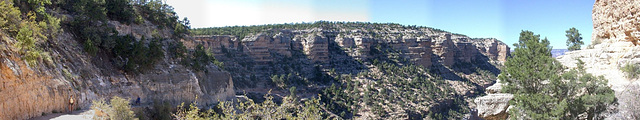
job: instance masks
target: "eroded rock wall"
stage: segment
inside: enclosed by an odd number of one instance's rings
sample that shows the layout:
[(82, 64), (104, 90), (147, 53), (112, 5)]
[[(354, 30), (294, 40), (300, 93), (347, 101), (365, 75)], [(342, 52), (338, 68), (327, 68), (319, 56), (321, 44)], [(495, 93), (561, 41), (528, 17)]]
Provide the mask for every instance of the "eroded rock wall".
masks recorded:
[[(217, 56), (224, 57), (223, 51), (230, 49), (235, 49), (249, 55), (258, 64), (267, 64), (274, 61), (273, 53), (291, 57), (291, 51), (299, 50), (304, 52), (307, 57), (314, 62), (327, 63), (331, 56), (328, 51), (330, 42), (335, 42), (342, 49), (355, 49), (352, 51), (347, 51), (347, 54), (358, 59), (365, 59), (373, 57), (369, 53), (371, 49), (375, 49), (376, 44), (387, 44), (395, 50), (399, 50), (403, 53), (401, 57), (406, 58), (416, 64), (428, 67), (432, 65), (433, 61), (442, 63), (445, 65), (450, 66), (457, 62), (465, 62), (469, 63), (481, 57), (486, 57), (490, 60), (504, 62), (509, 55), (510, 50), (508, 46), (498, 40), (491, 38), (470, 38), (465, 36), (455, 35), (448, 33), (427, 34), (407, 33), (397, 33), (400, 34), (411, 34), (404, 36), (395, 36), (391, 35), (385, 38), (376, 38), (363, 31), (344, 34), (344, 33), (335, 35), (336, 31), (322, 30), (313, 29), (311, 30), (282, 30), (273, 35), (269, 35), (265, 33), (259, 33), (252, 35), (240, 40), (233, 36), (225, 35), (201, 36), (194, 36), (195, 41), (187, 42), (192, 46), (196, 44), (202, 44), (207, 48), (211, 49)], [(242, 47), (229, 47), (231, 46), (244, 46)]]
[[(6, 36), (5, 32), (0, 30), (0, 78), (0, 120), (26, 119), (56, 112), (67, 112), (69, 99), (72, 95), (77, 104), (74, 108), (88, 109), (92, 100), (109, 99), (115, 96), (126, 98), (133, 102), (137, 97), (141, 98), (142, 105), (151, 105), (154, 100), (167, 101), (176, 105), (182, 102), (198, 101), (202, 105), (213, 104), (226, 99), (234, 97), (233, 82), (229, 73), (218, 68), (214, 65), (209, 65), (204, 71), (194, 71), (180, 63), (165, 52), (164, 57), (151, 68), (140, 73), (127, 73), (116, 67), (110, 59), (101, 55), (91, 56), (84, 51), (82, 45), (68, 32), (63, 32), (55, 38), (49, 40), (51, 46), (47, 47), (47, 54), (50, 58), (39, 59), (36, 65), (30, 66), (24, 60), (20, 58), (19, 49), (14, 46), (16, 40)], [(110, 25), (115, 26), (119, 33), (127, 34), (128, 33), (141, 38), (149, 38), (153, 33), (157, 33), (161, 36), (166, 36), (164, 30), (156, 30), (159, 32), (153, 32), (156, 27), (151, 24), (130, 26), (111, 21)], [(160, 41), (165, 46), (175, 43), (175, 39), (167, 39)], [(162, 50), (167, 51), (167, 46)], [(144, 32), (137, 31), (139, 29)]]
[(619, 69), (628, 64), (636, 65), (640, 64), (640, 45), (637, 44), (640, 33), (640, 1), (636, 0), (596, 0), (593, 6), (592, 15), (593, 22), (592, 45), (586, 49), (568, 52), (564, 55), (556, 58), (564, 65), (573, 68), (577, 67), (578, 59), (586, 63), (584, 65), (586, 72), (598, 76), (604, 76), (608, 81), (609, 86), (616, 92), (616, 96), (619, 104), (618, 106), (619, 112), (608, 116), (609, 119), (630, 119), (626, 113), (630, 113), (628, 109), (622, 109), (627, 103), (624, 101), (634, 101), (634, 96), (625, 96), (624, 91), (629, 90), (628, 86), (632, 84), (640, 84), (636, 78), (626, 78), (624, 73)]
[(602, 44), (606, 46), (611, 44), (620, 43), (616, 46), (629, 46), (627, 42), (632, 42), (637, 45), (637, 39), (631, 39), (639, 37), (637, 33), (640, 32), (640, 14), (638, 14), (640, 11), (640, 6), (639, 8), (640, 1), (636, 0), (596, 0), (593, 7), (592, 13), (593, 25), (594, 29), (592, 35), (592, 40), (597, 42), (608, 43), (610, 44)]

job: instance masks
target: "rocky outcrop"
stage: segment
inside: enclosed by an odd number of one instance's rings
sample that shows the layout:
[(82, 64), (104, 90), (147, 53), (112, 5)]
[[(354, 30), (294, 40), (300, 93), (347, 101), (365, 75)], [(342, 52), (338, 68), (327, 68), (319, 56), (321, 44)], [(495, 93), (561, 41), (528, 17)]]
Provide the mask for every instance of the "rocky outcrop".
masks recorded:
[(625, 45), (623, 46), (629, 46), (637, 43), (638, 39), (632, 39), (638, 37), (637, 34), (640, 30), (640, 14), (638, 14), (640, 11), (640, 7), (638, 7), (640, 1), (634, 0), (596, 0), (593, 7), (592, 13), (593, 25), (594, 29), (592, 35), (592, 39), (596, 42), (607, 43), (604, 47), (608, 47), (606, 45), (611, 45), (615, 43), (620, 43)]
[(587, 49), (567, 52), (566, 54), (557, 58), (562, 64), (570, 68), (575, 68), (578, 59), (586, 63), (584, 65), (586, 72), (598, 76), (604, 76), (608, 81), (609, 86), (616, 92), (616, 96), (619, 104), (619, 112), (608, 117), (612, 119), (624, 119), (624, 113), (629, 113), (627, 109), (620, 109), (625, 104), (624, 101), (628, 101), (629, 97), (623, 96), (623, 92), (627, 90), (627, 86), (638, 81), (634, 79), (629, 79), (618, 69), (627, 64), (640, 64), (640, 46), (637, 42), (638, 34), (640, 30), (640, 14), (640, 1), (634, 0), (597, 0), (594, 4), (592, 14), (593, 22), (592, 45)]
[(630, 39), (637, 37), (632, 34), (626, 34), (637, 32), (640, 27), (640, 16), (638, 13), (640, 9), (640, 1), (632, 0), (619, 1), (617, 0), (597, 0), (594, 4), (592, 17), (594, 25), (593, 36), (592, 40), (596, 43), (601, 42), (588, 49), (568, 52), (564, 55), (557, 58), (564, 65), (572, 68), (576, 68), (577, 58), (585, 62), (586, 71), (595, 75), (602, 75), (609, 80), (609, 83), (615, 91), (619, 91), (623, 89), (622, 86), (630, 82), (619, 69), (621, 66), (628, 64), (640, 64), (640, 52), (640, 46), (634, 44)]
[(488, 120), (503, 120), (507, 118), (508, 116), (509, 101), (514, 98), (512, 94), (507, 94), (499, 93), (497, 94), (490, 94), (475, 99), (476, 106), (478, 111), (478, 116)]
[(432, 46), (434, 54), (441, 60), (443, 65), (445, 65), (449, 66), (453, 65), (455, 59), (454, 58), (455, 53), (456, 55), (457, 50), (454, 49), (455, 45), (451, 39), (451, 34), (446, 34), (442, 36), (440, 36), (438, 37), (433, 40), (433, 44)]
[(496, 83), (496, 84), (493, 85), (487, 88), (487, 95), (480, 97), (476, 98), (474, 101), (476, 105), (477, 115), (478, 116), (484, 119), (491, 120), (503, 120), (508, 118), (508, 114), (509, 102), (514, 97), (513, 94), (500, 93), (498, 92), (502, 90), (502, 85), (498, 79)]
[(316, 34), (310, 34), (305, 38), (301, 40), (297, 40), (302, 42), (303, 47), (304, 45), (304, 53), (314, 62), (327, 62), (329, 59), (329, 54), (328, 47), (329, 41), (327, 37), (325, 36), (320, 35)]
[[(43, 76), (38, 75), (37, 73), (27, 67), (27, 65), (16, 57), (1, 57), (3, 59), (0, 63), (0, 86), (0, 119), (25, 119), (42, 115), (44, 113), (48, 113), (52, 111), (59, 111), (61, 112), (66, 111), (67, 96), (72, 95), (72, 88), (64, 83), (68, 82), (61, 79), (53, 79)], [(5, 56), (6, 53), (1, 53)]]
[(479, 51), (479, 52), (488, 57), (491, 59), (493, 59), (504, 62), (509, 57), (510, 53), (510, 49), (507, 44), (504, 43), (494, 38), (475, 38), (472, 40), (476, 42), (472, 42), (474, 46), (476, 46)]

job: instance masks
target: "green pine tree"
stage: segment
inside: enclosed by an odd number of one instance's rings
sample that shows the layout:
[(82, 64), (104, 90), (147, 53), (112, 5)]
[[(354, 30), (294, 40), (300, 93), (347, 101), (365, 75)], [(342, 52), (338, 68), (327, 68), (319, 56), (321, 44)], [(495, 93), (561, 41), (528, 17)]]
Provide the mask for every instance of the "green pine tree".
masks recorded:
[(566, 31), (565, 30), (567, 39), (566, 43), (569, 51), (580, 50), (582, 45), (584, 44), (582, 40), (581, 34), (579, 32), (575, 27), (573, 27)]
[(503, 88), (504, 92), (515, 94), (510, 104), (515, 107), (509, 111), (511, 118), (518, 119), (579, 119), (581, 114), (586, 114), (587, 119), (602, 119), (601, 113), (606, 110), (607, 106), (615, 104), (615, 97), (612, 90), (605, 85), (607, 80), (602, 77), (596, 77), (590, 74), (586, 73), (583, 66), (584, 62), (579, 61), (578, 68), (562, 74), (563, 67), (558, 61), (551, 57), (549, 42), (546, 38), (541, 40), (539, 35), (535, 35), (530, 31), (521, 31), (519, 43), (514, 44), (516, 50), (512, 53), (512, 57), (505, 62), (505, 68), (498, 77), (506, 84)]
[(522, 31), (520, 34), (520, 38), (518, 43), (513, 45), (516, 47), (512, 54), (512, 58), (508, 59), (505, 63), (506, 68), (503, 71), (499, 78), (510, 85), (504, 87), (505, 92), (512, 93), (535, 93), (541, 90), (544, 86), (541, 81), (557, 79), (560, 77), (556, 74), (561, 71), (561, 64), (551, 57), (551, 49), (549, 41), (545, 38), (545, 39), (540, 40), (540, 35), (534, 35), (534, 33), (530, 31)]

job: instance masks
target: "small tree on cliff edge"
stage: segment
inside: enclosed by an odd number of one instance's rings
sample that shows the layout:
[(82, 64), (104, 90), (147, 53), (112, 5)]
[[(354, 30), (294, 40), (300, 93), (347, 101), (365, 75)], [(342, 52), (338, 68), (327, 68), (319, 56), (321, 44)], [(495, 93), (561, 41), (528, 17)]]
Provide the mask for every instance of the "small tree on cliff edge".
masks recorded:
[(507, 85), (503, 86), (503, 92), (514, 94), (514, 98), (509, 102), (513, 107), (509, 112), (511, 118), (518, 119), (576, 119), (583, 118), (577, 115), (586, 114), (587, 119), (596, 119), (601, 118), (600, 112), (605, 111), (606, 106), (613, 104), (616, 101), (612, 90), (606, 86), (606, 80), (602, 77), (598, 78), (584, 72), (583, 68), (564, 73), (560, 76), (563, 70), (563, 66), (558, 61), (551, 57), (551, 49), (549, 42), (546, 38), (541, 40), (539, 35), (535, 35), (530, 31), (521, 31), (518, 44), (514, 44), (516, 50), (512, 53), (512, 57), (505, 62), (505, 68), (498, 77)]
[(566, 31), (565, 30), (567, 39), (566, 43), (569, 51), (580, 50), (582, 45), (584, 44), (582, 40), (581, 34), (579, 32), (575, 27), (573, 27)]

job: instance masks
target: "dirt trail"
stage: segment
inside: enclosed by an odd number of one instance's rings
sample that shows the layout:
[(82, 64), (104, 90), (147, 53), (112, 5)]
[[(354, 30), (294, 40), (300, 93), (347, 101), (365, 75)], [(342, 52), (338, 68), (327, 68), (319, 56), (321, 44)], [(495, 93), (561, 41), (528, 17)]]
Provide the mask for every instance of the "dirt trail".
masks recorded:
[(93, 115), (94, 110), (77, 110), (70, 113), (55, 113), (49, 114), (42, 116), (34, 118), (28, 119), (31, 120), (91, 120)]

